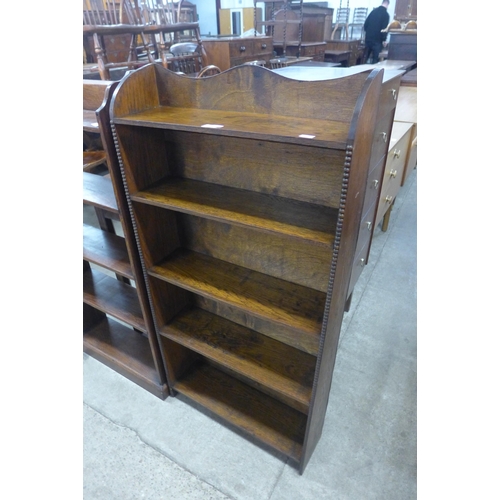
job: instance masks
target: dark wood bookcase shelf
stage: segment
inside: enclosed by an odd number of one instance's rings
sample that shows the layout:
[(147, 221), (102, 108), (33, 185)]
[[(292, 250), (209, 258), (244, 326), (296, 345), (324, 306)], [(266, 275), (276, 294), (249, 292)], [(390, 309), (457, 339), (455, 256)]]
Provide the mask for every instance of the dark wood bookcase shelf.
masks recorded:
[(83, 223), (83, 258), (87, 261), (114, 272), (130, 280), (134, 280), (134, 276), (130, 262), (126, 245), (124, 238), (113, 233), (109, 233), (88, 224)]
[(185, 78), (154, 64), (135, 71), (123, 79), (113, 97), (110, 116), (132, 220), (171, 394), (181, 394), (257, 441), (283, 453), (303, 472), (321, 435), (344, 310), (348, 299), (357, 245), (360, 238), (365, 201), (372, 167), (377, 134), (391, 132), (378, 124), (377, 115), (383, 95), (383, 70), (368, 71), (343, 78), (313, 82), (295, 81), (258, 66), (240, 66), (206, 79)]

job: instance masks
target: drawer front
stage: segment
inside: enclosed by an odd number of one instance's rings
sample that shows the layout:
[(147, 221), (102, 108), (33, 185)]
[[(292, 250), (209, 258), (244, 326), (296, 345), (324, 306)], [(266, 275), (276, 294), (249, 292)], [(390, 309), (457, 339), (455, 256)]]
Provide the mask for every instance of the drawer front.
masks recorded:
[(347, 297), (350, 296), (366, 264), (367, 260), (368, 247), (362, 247), (359, 252), (354, 255), (356, 255), (354, 259), (351, 274)]
[(384, 193), (381, 193), (381, 195), (377, 210), (375, 221), (375, 227), (378, 226), (381, 221), (389, 208), (390, 208), (391, 204), (394, 199), (391, 196)]
[(371, 153), (369, 170), (374, 169), (382, 157), (384, 157), (389, 146), (390, 136), (390, 132), (393, 120), (393, 114), (390, 113), (376, 123), (374, 138)]
[(365, 215), (369, 207), (370, 207), (379, 199), (379, 195), (381, 191), (383, 180), (383, 173), (385, 168), (386, 158), (384, 155), (381, 159), (375, 168), (369, 173), (368, 178), (365, 196), (365, 200), (363, 206), (362, 214)]
[(378, 225), (393, 202), (399, 191), (401, 186), (402, 172), (398, 171), (393, 177), (390, 170), (389, 170), (384, 178), (384, 181), (377, 210), (375, 222), (375, 226)]
[(383, 183), (382, 192), (386, 186), (393, 182), (398, 182), (401, 186), (404, 182), (404, 174), (411, 144), (413, 126), (410, 124), (399, 123), (395, 122), (393, 127), (390, 146), (390, 150), (388, 151)]
[(379, 105), (378, 117), (384, 116), (391, 111), (396, 108), (397, 99), (399, 92), (401, 77), (396, 77), (382, 84), (382, 90)]
[(271, 56), (273, 51), (273, 45), (272, 40), (270, 37), (269, 39), (261, 40), (255, 40), (253, 46), (253, 50), (254, 50), (256, 54), (265, 53), (269, 53)]
[(388, 151), (384, 175), (383, 186), (384, 186), (390, 182), (396, 181), (400, 183), (403, 176), (407, 156), (409, 148), (409, 141), (410, 137), (408, 132), (401, 140), (397, 142), (395, 146)]
[(229, 45), (229, 52), (231, 58), (236, 57), (240, 57), (245, 56), (249, 54), (252, 55), (254, 49), (253, 45), (253, 40), (250, 39), (246, 40), (242, 39), (242, 40), (231, 41)]
[[(365, 197), (362, 210), (362, 221), (361, 221), (355, 253), (358, 254), (359, 249), (366, 246), (367, 252), (369, 251), (371, 239), (375, 225), (375, 219), (379, 196), (382, 186), (383, 173), (386, 163), (385, 156), (379, 161), (376, 167), (369, 172), (366, 189)], [(369, 255), (365, 255), (365, 259), (366, 261)]]
[(367, 212), (362, 219), (360, 226), (356, 248), (355, 255), (360, 255), (360, 249), (365, 248), (366, 250), (364, 256), (366, 263), (368, 256), (367, 254), (369, 249), (371, 239), (375, 225), (375, 219), (377, 207), (377, 203), (375, 201), (369, 208)]
[(229, 55), (232, 57), (253, 57), (255, 60), (255, 55), (265, 53), (273, 54), (273, 42), (271, 37), (266, 37), (264, 38), (243, 38), (236, 40), (232, 40), (229, 42)]

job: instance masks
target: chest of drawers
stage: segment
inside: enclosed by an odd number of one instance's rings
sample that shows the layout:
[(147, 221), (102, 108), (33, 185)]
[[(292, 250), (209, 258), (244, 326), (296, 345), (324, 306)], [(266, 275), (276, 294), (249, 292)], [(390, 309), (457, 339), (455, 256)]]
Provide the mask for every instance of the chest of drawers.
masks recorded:
[[(400, 189), (410, 149), (413, 124), (405, 122), (399, 122), (395, 121), (393, 125), (389, 149), (386, 160), (381, 190), (375, 222), (375, 226), (378, 225), (390, 209)], [(388, 221), (383, 221), (385, 226)]]
[(207, 54), (207, 60), (208, 64), (214, 64), (224, 71), (232, 67), (237, 66), (255, 60), (264, 60), (267, 64), (273, 55), (273, 46), (272, 37), (223, 37), (225, 38), (203, 39), (203, 45)]
[[(388, 150), (391, 146), (389, 142), (393, 132), (394, 117), (399, 93), (402, 71), (385, 71), (377, 115), (377, 120), (370, 158), (370, 163), (365, 198), (362, 210), (362, 219), (359, 229), (354, 261), (349, 286), (346, 308), (348, 310), (353, 289), (364, 267), (368, 262), (373, 232), (378, 223), (378, 212), (381, 198), (384, 192), (384, 185), (385, 171), (387, 167)], [(402, 174), (402, 170), (400, 170), (399, 180)]]
[(401, 88), (395, 115), (395, 121), (409, 123), (413, 125), (411, 133), (410, 144), (410, 150), (402, 179), (402, 183), (403, 185), (409, 175), (416, 166), (417, 160), (417, 87), (402, 86)]

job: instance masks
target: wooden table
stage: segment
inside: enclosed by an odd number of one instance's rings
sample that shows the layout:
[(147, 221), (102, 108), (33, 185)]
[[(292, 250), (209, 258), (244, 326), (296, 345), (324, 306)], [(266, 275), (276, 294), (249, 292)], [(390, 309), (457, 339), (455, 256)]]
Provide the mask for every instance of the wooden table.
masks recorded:
[[(370, 71), (373, 65), (362, 65), (347, 67), (332, 67), (310, 66), (303, 66), (295, 64), (296, 65), (274, 69), (275, 72), (291, 78), (306, 81), (314, 81), (340, 78), (365, 71)], [(388, 69), (384, 71), (383, 82), (388, 80), (404, 73), (403, 70)]]
[(340, 63), (328, 62), (324, 62), (312, 60), (308, 61), (301, 61), (297, 63), (295, 63), (295, 66), (314, 67), (338, 67), (342, 65)]
[(416, 67), (417, 63), (416, 61), (398, 60), (386, 59), (375, 64), (367, 65), (365, 66), (377, 67), (381, 67), (385, 69), (402, 69), (406, 71), (412, 70)]

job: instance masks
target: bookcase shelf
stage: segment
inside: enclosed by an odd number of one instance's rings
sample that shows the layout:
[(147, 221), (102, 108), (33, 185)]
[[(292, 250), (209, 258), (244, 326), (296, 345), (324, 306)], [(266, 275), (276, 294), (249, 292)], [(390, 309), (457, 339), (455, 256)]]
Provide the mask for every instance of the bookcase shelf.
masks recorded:
[(268, 109), (257, 109), (261, 112), (237, 112), (212, 110), (165, 106), (161, 105), (157, 107), (116, 119), (116, 124), (131, 124), (138, 126), (183, 131), (234, 137), (249, 138), (257, 140), (263, 139), (267, 141), (286, 142), (303, 145), (313, 145), (319, 147), (336, 147), (345, 148), (350, 124), (340, 121), (336, 121), (334, 116), (329, 120), (314, 118), (305, 118), (288, 116), (270, 115)]
[(136, 289), (130, 285), (122, 282), (99, 271), (92, 270), (84, 273), (83, 286), (83, 298), (84, 302), (120, 320), (145, 333), (146, 329), (139, 302)]
[(154, 390), (152, 383), (159, 387), (160, 382), (148, 341), (143, 335), (133, 330), (122, 323), (106, 315), (97, 323), (84, 330), (83, 343), (85, 352), (105, 364), (150, 392), (155, 393), (161, 398), (162, 393), (158, 389)]
[(134, 280), (134, 275), (131, 267), (125, 240), (124, 238), (115, 234), (106, 232), (93, 226), (83, 223), (83, 258), (87, 261), (114, 272), (130, 280)]
[(180, 178), (172, 178), (160, 183), (145, 191), (139, 192), (131, 198), (136, 201), (217, 220), (304, 239), (316, 244), (332, 248), (337, 210), (295, 200), (228, 187)]
[(295, 81), (258, 66), (239, 66), (207, 79), (186, 79), (153, 63), (124, 77), (113, 97), (110, 116), (116, 147), (160, 345), (172, 394), (180, 394), (205, 408), (250, 437), (286, 455), (303, 472), (321, 435), (341, 325), (358, 244), (376, 133), (387, 133), (376, 119), (382, 92), (383, 70), (376, 69), (336, 79), (313, 82)]
[(201, 254), (182, 249), (176, 251), (172, 257), (150, 268), (149, 274), (190, 291), (230, 305), (260, 318), (283, 325), (287, 325), (305, 335), (315, 335), (319, 338), (325, 301), (324, 293), (285, 281)]
[(202, 362), (193, 366), (191, 370), (175, 383), (174, 389), (217, 415), (243, 432), (291, 458), (296, 462), (300, 461), (307, 420), (306, 416), (259, 391), (207, 363)]

